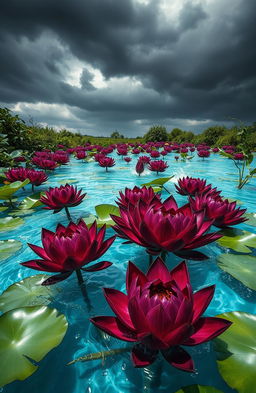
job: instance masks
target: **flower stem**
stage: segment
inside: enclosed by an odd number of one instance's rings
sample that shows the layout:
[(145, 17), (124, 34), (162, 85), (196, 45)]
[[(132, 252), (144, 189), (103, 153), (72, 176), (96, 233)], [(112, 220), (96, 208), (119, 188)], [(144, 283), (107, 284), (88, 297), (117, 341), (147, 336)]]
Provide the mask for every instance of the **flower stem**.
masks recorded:
[(130, 351), (132, 349), (129, 347), (124, 347), (126, 348), (121, 348), (105, 351), (93, 353), (77, 358), (67, 363), (67, 365), (71, 365), (78, 362), (86, 362), (92, 360), (103, 359), (108, 356), (116, 355), (122, 353)]
[(78, 281), (79, 286), (80, 285), (84, 284), (84, 280), (80, 269), (76, 269), (76, 273)]
[(32, 184), (32, 192), (34, 192), (34, 184)]
[(68, 220), (72, 221), (72, 219), (69, 211), (67, 206), (65, 206), (65, 209)]

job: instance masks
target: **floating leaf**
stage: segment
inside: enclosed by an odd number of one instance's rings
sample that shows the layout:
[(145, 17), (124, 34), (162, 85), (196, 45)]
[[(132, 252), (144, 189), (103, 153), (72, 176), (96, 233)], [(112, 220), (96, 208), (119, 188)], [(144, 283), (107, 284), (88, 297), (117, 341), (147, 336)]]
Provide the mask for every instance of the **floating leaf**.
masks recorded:
[(223, 237), (217, 240), (218, 244), (219, 244), (223, 247), (232, 249), (238, 252), (249, 253), (253, 252), (252, 251), (249, 247), (254, 248), (256, 247), (256, 234), (246, 231), (238, 229), (232, 228), (233, 229), (229, 229), (221, 231), (224, 235)]
[(37, 193), (36, 193), (27, 197), (20, 203), (19, 208), (20, 209), (22, 209), (27, 210), (32, 209), (41, 205), (42, 205), (42, 202), (39, 200), (41, 196), (45, 195), (44, 194), (43, 192), (39, 192)]
[(107, 227), (108, 227), (112, 225), (115, 225), (115, 222), (111, 219), (110, 214), (117, 215), (115, 216), (120, 216), (120, 212), (118, 207), (116, 205), (106, 204), (103, 204), (95, 206), (96, 216), (91, 214), (88, 216), (83, 218), (86, 224), (90, 226), (96, 219), (97, 223), (97, 226), (102, 227), (105, 223)]
[(53, 297), (56, 292), (56, 288), (52, 286), (41, 286), (42, 282), (49, 278), (49, 275), (39, 274), (26, 278), (23, 280), (13, 284), (4, 291), (0, 297), (0, 311), (4, 313), (15, 308), (42, 305), (46, 305), (50, 303)]
[(234, 323), (218, 338), (214, 340), (214, 348), (217, 353), (217, 361), (219, 372), (227, 384), (238, 391), (240, 393), (252, 393), (254, 389), (255, 383), (256, 351), (256, 339), (255, 335), (256, 327), (256, 315), (242, 312), (228, 312), (218, 316), (229, 320)]
[(113, 220), (111, 219), (110, 214), (117, 215), (115, 216), (120, 216), (120, 212), (118, 207), (114, 205), (108, 204), (103, 204), (95, 206), (95, 210), (98, 218), (97, 220), (97, 224), (98, 226), (102, 226), (105, 224), (108, 226), (113, 225), (115, 224)]
[(246, 213), (245, 216), (248, 220), (244, 223), (247, 225), (254, 226), (256, 226), (256, 213)]
[(60, 344), (67, 330), (67, 322), (65, 316), (58, 313), (57, 309), (51, 309), (44, 306), (36, 306), (34, 307), (25, 307), (12, 310), (7, 312), (0, 317), (0, 366), (1, 370), (0, 379), (0, 386), (3, 386), (15, 380), (24, 380), (35, 372), (39, 366), (34, 363), (40, 361), (49, 351)]
[(22, 181), (17, 181), (4, 186), (0, 187), (0, 199), (7, 200), (11, 199), (12, 195), (21, 188), (28, 184), (30, 182), (29, 179), (24, 180), (26, 181), (20, 182)]
[(210, 386), (198, 385), (192, 385), (184, 387), (183, 387), (175, 393), (223, 393), (223, 392), (215, 388)]
[(22, 156), (23, 152), (22, 150), (14, 150), (16, 151), (12, 151), (9, 155), (11, 158), (15, 158), (21, 156)]
[(233, 198), (222, 198), (224, 199), (228, 199), (229, 202), (236, 202), (237, 205), (242, 205), (244, 202), (241, 201)]
[(142, 184), (141, 186), (145, 186), (148, 187), (155, 185), (162, 187), (165, 183), (167, 183), (170, 179), (174, 177), (175, 176), (172, 176), (168, 177), (158, 178), (150, 182)]
[(256, 291), (256, 279), (255, 281), (256, 273), (256, 256), (241, 255), (227, 254), (223, 254), (218, 257), (218, 264), (220, 268), (231, 275), (235, 278), (240, 281), (246, 286)]
[(63, 184), (65, 185), (67, 184), (78, 183), (78, 180), (76, 179), (64, 179), (66, 178), (59, 180), (58, 181), (59, 184)]
[(8, 217), (3, 217), (5, 218), (0, 218), (0, 232), (4, 232), (7, 231), (14, 229), (19, 226), (23, 224), (24, 222), (24, 220), (20, 218), (16, 217), (18, 218)]
[(22, 243), (19, 241), (13, 239), (9, 239), (7, 240), (0, 240), (0, 261), (6, 260), (8, 258), (12, 255), (16, 253), (22, 247)]
[(13, 210), (9, 213), (8, 214), (14, 217), (18, 217), (27, 216), (32, 214), (36, 211), (32, 209), (26, 209), (28, 210), (22, 209), (16, 209), (18, 210)]
[(6, 206), (0, 206), (0, 212), (3, 211), (7, 210), (9, 208)]

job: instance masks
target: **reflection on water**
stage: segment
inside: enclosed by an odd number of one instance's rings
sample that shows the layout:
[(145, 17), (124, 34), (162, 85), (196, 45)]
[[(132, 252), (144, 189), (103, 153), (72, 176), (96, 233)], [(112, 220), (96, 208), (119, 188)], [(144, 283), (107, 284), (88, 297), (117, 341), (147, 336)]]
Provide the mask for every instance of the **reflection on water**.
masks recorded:
[[(52, 305), (65, 314), (69, 322), (69, 328), (66, 336), (61, 345), (46, 356), (40, 363), (39, 369), (27, 380), (15, 382), (3, 388), (4, 393), (26, 393), (30, 392), (45, 393), (150, 393), (174, 393), (182, 386), (194, 384), (212, 385), (226, 393), (232, 392), (222, 380), (218, 373), (211, 343), (188, 348), (197, 368), (197, 374), (188, 374), (173, 368), (159, 357), (154, 365), (144, 370), (133, 368), (129, 353), (108, 357), (103, 362), (99, 360), (66, 366), (69, 361), (86, 354), (125, 346), (125, 344), (98, 331), (87, 321), (90, 316), (112, 314), (102, 293), (102, 287), (111, 287), (125, 291), (125, 276), (128, 260), (133, 261), (140, 268), (146, 272), (148, 264), (148, 257), (144, 249), (135, 245), (124, 245), (122, 239), (117, 239), (104, 256), (104, 260), (112, 261), (113, 265), (109, 269), (93, 273), (84, 274), (90, 307), (84, 302), (74, 274), (67, 280), (59, 284), (59, 290)], [(125, 167), (120, 157), (113, 155), (118, 164), (106, 173), (95, 163), (86, 164), (72, 158), (70, 166), (58, 168), (49, 178), (49, 183), (37, 189), (44, 192), (49, 186), (59, 186), (61, 180), (65, 184), (68, 179), (76, 180), (75, 185), (84, 189), (88, 198), (80, 205), (70, 210), (72, 217), (76, 220), (89, 214), (95, 214), (94, 206), (103, 203), (113, 203), (117, 198), (119, 190), (148, 182), (156, 178), (156, 174), (147, 170), (139, 177), (134, 170), (136, 159)], [(207, 315), (212, 316), (228, 311), (236, 310), (256, 313), (255, 293), (217, 267), (216, 258), (222, 251), (215, 243), (201, 249), (211, 258), (203, 262), (189, 261), (188, 265), (193, 289), (197, 290), (208, 285), (216, 284), (215, 296), (207, 310)], [(228, 198), (240, 199), (251, 212), (255, 211), (255, 196), (252, 192), (256, 185), (256, 179), (252, 179), (251, 183), (239, 191), (236, 187), (236, 174), (231, 161), (218, 156), (203, 161), (195, 156), (190, 162), (175, 162), (173, 153), (164, 158), (169, 163), (169, 169), (158, 177), (174, 176), (166, 186), (175, 196), (180, 205), (186, 203), (186, 198), (175, 193), (174, 184), (180, 176), (204, 177), (215, 186), (223, 190), (222, 194)], [(24, 217), (25, 225), (9, 232), (7, 237), (19, 240), (23, 243), (22, 249), (13, 257), (1, 263), (0, 288), (3, 290), (16, 281), (35, 274), (32, 270), (22, 267), (20, 263), (34, 258), (34, 252), (26, 245), (27, 241), (40, 246), (41, 240), (41, 226), (54, 231), (57, 223), (68, 224), (65, 212), (55, 214), (40, 208), (34, 214)], [(170, 269), (180, 262), (179, 258), (170, 254), (166, 263)], [(241, 224), (240, 228), (252, 231), (256, 228)], [(6, 234), (1, 233), (0, 238), (5, 240)], [(21, 190), (20, 194), (23, 198), (27, 195)], [(111, 236), (112, 232), (109, 228), (106, 235)], [(164, 190), (163, 198), (169, 196)]]

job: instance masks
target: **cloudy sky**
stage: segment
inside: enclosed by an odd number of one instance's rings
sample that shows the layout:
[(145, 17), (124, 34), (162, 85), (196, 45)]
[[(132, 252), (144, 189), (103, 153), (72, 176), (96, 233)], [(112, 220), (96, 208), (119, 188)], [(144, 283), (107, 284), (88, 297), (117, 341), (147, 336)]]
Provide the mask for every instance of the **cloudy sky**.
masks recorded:
[(231, 124), (230, 119), (235, 117), (248, 122), (256, 121), (256, 0), (250, 0), (11, 0), (1, 1), (0, 22), (0, 105), (11, 109), (25, 120), (31, 117), (35, 123), (73, 130), (92, 135), (110, 135), (115, 129), (128, 136), (143, 135), (151, 125), (158, 124), (165, 125), (169, 131), (175, 127), (198, 132), (213, 124)]

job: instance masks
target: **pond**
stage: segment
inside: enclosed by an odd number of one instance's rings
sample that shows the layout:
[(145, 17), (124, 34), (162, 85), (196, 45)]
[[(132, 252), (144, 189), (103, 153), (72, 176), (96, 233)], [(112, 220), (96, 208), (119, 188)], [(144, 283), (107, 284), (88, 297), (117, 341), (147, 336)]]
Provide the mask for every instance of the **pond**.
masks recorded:
[[(116, 348), (125, 347), (125, 343), (99, 331), (89, 322), (89, 318), (98, 315), (113, 315), (103, 295), (102, 287), (114, 288), (125, 292), (125, 277), (129, 259), (145, 272), (148, 266), (148, 255), (143, 247), (132, 244), (123, 244), (124, 240), (117, 238), (101, 260), (111, 261), (113, 265), (106, 270), (90, 273), (84, 273), (89, 301), (85, 303), (74, 274), (56, 286), (54, 297), (49, 305), (65, 315), (69, 324), (67, 332), (61, 344), (46, 355), (39, 363), (38, 370), (24, 381), (16, 381), (2, 388), (3, 393), (26, 393), (30, 392), (45, 393), (123, 393), (134, 392), (174, 393), (184, 386), (197, 384), (212, 386), (225, 393), (236, 392), (227, 385), (219, 373), (212, 342), (208, 342), (197, 346), (187, 347), (196, 365), (196, 373), (186, 373), (176, 369), (160, 358), (151, 366), (144, 369), (133, 368), (129, 353), (125, 353), (87, 362), (80, 362), (67, 366), (68, 362), (87, 354)], [(50, 186), (55, 187), (69, 182), (86, 192), (86, 197), (80, 205), (69, 210), (73, 221), (95, 214), (94, 206), (101, 204), (114, 204), (121, 190), (152, 181), (157, 175), (147, 170), (139, 177), (134, 170), (137, 156), (132, 156), (132, 161), (128, 164), (113, 152), (116, 164), (107, 172), (95, 162), (88, 163), (72, 158), (67, 166), (61, 166), (50, 175), (47, 183), (38, 187), (38, 191), (45, 191)], [(256, 314), (256, 293), (218, 267), (217, 262), (218, 255), (231, 251), (214, 242), (199, 249), (210, 258), (204, 261), (187, 261), (193, 291), (215, 284), (216, 288), (214, 296), (206, 312), (205, 316), (213, 316), (232, 311), (239, 311)], [(205, 160), (195, 156), (192, 160), (185, 162), (174, 160), (174, 153), (164, 157), (170, 167), (158, 177), (175, 176), (164, 185), (172, 193), (180, 206), (187, 202), (187, 198), (176, 193), (174, 185), (180, 177), (187, 176), (204, 178), (215, 187), (221, 190), (224, 197), (235, 199), (250, 212), (255, 212), (256, 192), (256, 178), (252, 178), (249, 184), (239, 191), (236, 187), (237, 183), (237, 174), (232, 162), (226, 158), (216, 154)], [(41, 227), (54, 231), (58, 222), (67, 225), (68, 221), (64, 210), (55, 214), (39, 207), (31, 214), (23, 216), (24, 224), (10, 231), (0, 233), (0, 240), (13, 239), (22, 241), (22, 248), (14, 255), (1, 263), (0, 278), (0, 287), (2, 292), (12, 284), (27, 277), (40, 273), (19, 264), (35, 258), (35, 254), (26, 244), (31, 243), (41, 246)], [(170, 270), (182, 260), (170, 252), (165, 262)], [(244, 223), (235, 227), (255, 233), (255, 227)], [(19, 189), (18, 198), (22, 199), (29, 195), (28, 184), (25, 191)], [(162, 200), (169, 196), (166, 190), (162, 190)], [(107, 229), (107, 238), (114, 234), (113, 229)]]

